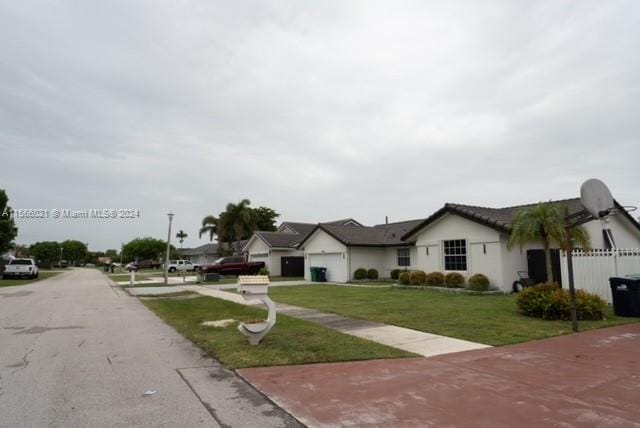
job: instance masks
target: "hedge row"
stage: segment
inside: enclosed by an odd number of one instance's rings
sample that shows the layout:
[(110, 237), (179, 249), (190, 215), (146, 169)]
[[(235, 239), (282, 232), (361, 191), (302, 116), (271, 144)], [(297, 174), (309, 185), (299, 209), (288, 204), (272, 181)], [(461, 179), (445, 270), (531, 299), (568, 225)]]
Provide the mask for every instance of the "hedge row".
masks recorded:
[(371, 269), (359, 268), (355, 270), (354, 275), (354, 279), (357, 280), (362, 280), (367, 279), (374, 280), (379, 278), (379, 274), (377, 270), (372, 268)]
[(428, 286), (454, 288), (464, 288), (465, 286), (474, 291), (488, 291), (490, 284), (488, 277), (482, 274), (475, 274), (468, 278), (468, 285), (464, 276), (459, 273), (453, 272), (446, 274), (439, 272), (434, 272), (426, 273), (420, 270), (415, 271), (391, 271), (391, 278), (398, 279), (399, 284), (403, 285)]
[[(545, 319), (554, 320), (558, 319), (565, 320), (569, 320), (571, 316), (570, 311), (570, 295), (568, 290), (561, 288), (555, 283), (545, 283), (524, 289), (518, 296), (516, 301), (519, 309), (523, 315)], [(582, 290), (576, 290), (576, 306), (578, 319), (583, 320), (600, 320), (604, 319), (607, 304), (598, 295), (586, 292)]]

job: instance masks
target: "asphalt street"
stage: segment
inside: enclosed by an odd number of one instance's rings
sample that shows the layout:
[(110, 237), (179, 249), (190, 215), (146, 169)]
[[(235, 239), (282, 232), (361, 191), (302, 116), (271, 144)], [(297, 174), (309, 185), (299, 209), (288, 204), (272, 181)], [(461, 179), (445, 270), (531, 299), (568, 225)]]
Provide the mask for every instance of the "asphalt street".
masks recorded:
[(298, 426), (297, 422), (232, 372), (223, 368), (215, 361), (203, 356), (201, 351), (160, 320), (136, 298), (128, 295), (95, 269), (76, 269), (31, 285), (0, 288), (0, 427), (79, 426), (134, 426), (263, 427)]

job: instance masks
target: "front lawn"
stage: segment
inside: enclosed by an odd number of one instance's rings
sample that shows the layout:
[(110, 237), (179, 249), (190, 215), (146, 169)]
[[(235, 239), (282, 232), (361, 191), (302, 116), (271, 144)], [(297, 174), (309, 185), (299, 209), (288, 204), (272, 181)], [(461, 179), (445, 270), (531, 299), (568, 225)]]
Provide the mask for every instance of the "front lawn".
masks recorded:
[(246, 322), (266, 318), (267, 311), (209, 297), (200, 297), (186, 300), (165, 299), (143, 300), (143, 303), (179, 332), (230, 368), (318, 363), (375, 359), (411, 357), (415, 355), (366, 340), (340, 333), (307, 321), (300, 320), (283, 315), (278, 315), (276, 325), (257, 347), (249, 345), (248, 339), (237, 330), (237, 322), (223, 328), (206, 327), (201, 325), (203, 321), (230, 319)]
[[(273, 300), (288, 304), (315, 309), (351, 317), (369, 320), (496, 346), (512, 344), (571, 333), (571, 323), (567, 321), (550, 321), (522, 316), (517, 311), (514, 295), (470, 295), (438, 292), (431, 290), (404, 290), (388, 288), (363, 288), (314, 284), (314, 285), (269, 288), (269, 293)], [(579, 321), (581, 331), (640, 321), (638, 318), (625, 318), (615, 317), (610, 307), (606, 321)]]
[(58, 271), (54, 272), (44, 271), (40, 271), (38, 278), (34, 279), (0, 279), (0, 287), (23, 285), (30, 284), (42, 280), (50, 278), (63, 272)]

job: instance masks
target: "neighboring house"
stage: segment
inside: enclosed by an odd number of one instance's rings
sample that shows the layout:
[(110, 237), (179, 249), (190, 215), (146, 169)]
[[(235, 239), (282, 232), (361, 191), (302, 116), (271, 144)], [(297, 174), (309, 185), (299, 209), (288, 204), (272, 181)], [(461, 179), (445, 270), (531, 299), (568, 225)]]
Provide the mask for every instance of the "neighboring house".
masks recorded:
[[(248, 260), (264, 262), (266, 267), (272, 276), (303, 276), (305, 269), (304, 252), (298, 249), (300, 242), (318, 225), (313, 223), (289, 222), (283, 222), (275, 232), (256, 231), (243, 248), (243, 252), (247, 254)], [(350, 218), (325, 223), (329, 225), (348, 225), (348, 227), (363, 227), (360, 223)]]
[[(489, 277), (492, 284), (505, 291), (510, 291), (518, 271), (529, 271), (532, 257), (540, 260), (541, 243), (528, 245), (521, 251), (519, 247), (507, 248), (513, 220), (517, 212), (536, 204), (499, 208), (491, 208), (452, 204), (446, 205), (426, 219), (368, 227), (344, 227), (332, 225), (318, 225), (299, 246), (305, 253), (305, 278), (309, 278), (309, 266), (326, 266), (329, 281), (346, 282), (353, 278), (354, 271), (360, 267), (377, 269), (382, 277), (389, 277), (392, 269), (402, 269), (461, 273), (467, 277), (476, 273), (483, 273)], [(618, 248), (640, 248), (640, 225), (623, 209), (621, 214), (609, 218), (605, 228), (609, 229)], [(604, 235), (602, 221), (592, 221), (582, 226), (589, 232), (593, 248), (608, 248), (612, 244)], [(569, 207), (569, 214), (583, 209), (579, 198), (554, 202)]]
[(179, 250), (183, 258), (197, 264), (202, 265), (208, 264), (212, 263), (219, 258), (218, 251), (218, 243), (208, 243), (195, 248), (188, 249), (183, 249)]
[[(197, 264), (204, 265), (213, 263), (222, 256), (219, 255), (219, 247), (218, 243), (208, 243), (195, 248), (187, 248), (178, 250), (183, 258)], [(243, 248), (246, 244), (248, 240), (241, 240), (239, 243), (240, 248)], [(231, 249), (235, 252), (238, 243), (234, 242)], [(224, 249), (228, 248), (229, 244), (224, 242)]]
[(357, 227), (333, 224), (319, 224), (300, 245), (300, 249), (304, 250), (305, 260), (305, 278), (310, 280), (310, 266), (327, 267), (327, 280), (334, 282), (346, 282), (352, 279), (354, 271), (359, 268), (374, 268), (378, 270), (381, 277), (389, 277), (392, 269), (419, 269), (415, 264), (416, 256), (416, 249), (412, 242), (403, 240), (402, 236), (421, 223), (424, 219), (382, 224), (371, 227), (361, 226)]

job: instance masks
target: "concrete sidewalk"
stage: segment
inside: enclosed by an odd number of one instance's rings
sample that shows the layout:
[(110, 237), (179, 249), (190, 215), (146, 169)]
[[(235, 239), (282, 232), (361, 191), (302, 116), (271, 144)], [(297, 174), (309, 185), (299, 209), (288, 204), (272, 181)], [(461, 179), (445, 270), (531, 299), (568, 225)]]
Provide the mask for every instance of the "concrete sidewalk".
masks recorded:
[[(369, 340), (426, 357), (470, 350), (487, 348), (491, 346), (472, 342), (375, 322), (360, 320), (300, 307), (277, 303), (277, 313), (316, 323), (340, 332), (346, 334)], [(150, 288), (128, 289), (130, 293), (138, 296), (162, 294), (179, 291), (191, 291), (204, 295), (244, 305), (263, 305), (257, 301), (247, 302), (241, 295), (204, 286), (194, 285), (186, 285), (177, 287), (156, 287)]]

